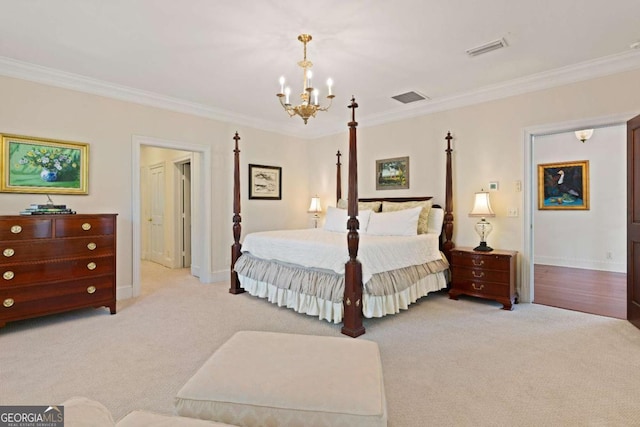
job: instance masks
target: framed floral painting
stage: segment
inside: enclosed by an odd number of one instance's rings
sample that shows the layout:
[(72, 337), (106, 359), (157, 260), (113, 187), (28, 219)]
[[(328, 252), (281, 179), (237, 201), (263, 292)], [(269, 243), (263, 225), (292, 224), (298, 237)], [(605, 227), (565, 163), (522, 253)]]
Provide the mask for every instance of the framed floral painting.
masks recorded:
[(1, 141), (0, 184), (0, 192), (64, 194), (88, 194), (88, 174), (89, 144), (82, 143), (4, 134)]
[(538, 165), (538, 210), (589, 210), (589, 160), (541, 164)]

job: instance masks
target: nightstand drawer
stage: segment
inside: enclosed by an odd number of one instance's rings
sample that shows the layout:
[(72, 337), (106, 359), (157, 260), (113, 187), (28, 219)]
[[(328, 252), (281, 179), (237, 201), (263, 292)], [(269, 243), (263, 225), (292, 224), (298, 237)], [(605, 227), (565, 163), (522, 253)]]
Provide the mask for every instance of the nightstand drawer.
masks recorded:
[(509, 283), (500, 283), (483, 281), (465, 280), (458, 281), (457, 278), (454, 283), (455, 289), (456, 289), (469, 295), (478, 296), (485, 296), (489, 297), (494, 296), (501, 296), (508, 295), (509, 291)]
[(491, 270), (485, 269), (460, 267), (456, 265), (453, 267), (455, 279), (474, 281), (488, 281), (508, 284), (510, 279), (510, 274), (509, 270)]
[(511, 257), (508, 256), (479, 254), (459, 251), (455, 250), (451, 252), (453, 259), (453, 264), (456, 265), (474, 268), (501, 270), (509, 271)]

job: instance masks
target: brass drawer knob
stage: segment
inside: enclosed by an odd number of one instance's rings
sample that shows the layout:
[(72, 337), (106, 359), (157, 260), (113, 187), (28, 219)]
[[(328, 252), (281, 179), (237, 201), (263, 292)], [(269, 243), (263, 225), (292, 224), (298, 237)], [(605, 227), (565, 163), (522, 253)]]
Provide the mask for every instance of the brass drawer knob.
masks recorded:
[(484, 284), (479, 285), (479, 286), (474, 283), (472, 283), (472, 286), (474, 290), (478, 290), (478, 291), (483, 289), (484, 288)]
[(9, 308), (13, 306), (15, 302), (12, 298), (8, 298), (3, 301), (3, 306), (7, 308)]
[(480, 278), (484, 277), (485, 273), (483, 272), (479, 272), (479, 273), (475, 271), (472, 271), (472, 274), (474, 278)]
[(476, 266), (480, 266), (484, 265), (484, 260), (477, 260), (473, 259), (472, 262), (473, 265)]
[(92, 226), (91, 225), (90, 223), (83, 223), (81, 227), (84, 231), (86, 231), (90, 230)]
[(88, 294), (92, 294), (96, 292), (96, 287), (94, 286), (91, 286), (87, 287), (87, 292)]
[(97, 266), (95, 262), (91, 262), (87, 264), (87, 268), (90, 270), (95, 270)]
[(12, 257), (15, 253), (14, 249), (10, 248), (6, 248), (5, 250), (4, 248), (3, 255), (6, 257)]
[(92, 251), (96, 249), (97, 245), (95, 244), (97, 243), (91, 242), (87, 244), (87, 248)]
[(15, 234), (19, 234), (22, 230), (22, 227), (19, 225), (13, 225), (10, 229), (11, 233)]
[(7, 271), (3, 273), (3, 279), (8, 280), (12, 280), (15, 276), (14, 272), (12, 271)]

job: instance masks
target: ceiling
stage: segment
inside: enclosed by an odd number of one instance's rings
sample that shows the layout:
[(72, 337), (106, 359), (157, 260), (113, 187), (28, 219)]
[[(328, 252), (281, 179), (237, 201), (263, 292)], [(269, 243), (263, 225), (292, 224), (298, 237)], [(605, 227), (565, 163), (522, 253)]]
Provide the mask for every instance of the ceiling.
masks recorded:
[[(360, 105), (356, 117), (361, 126), (372, 125), (640, 67), (640, 49), (631, 46), (640, 41), (640, 0), (587, 1), (577, 0), (393, 0), (327, 0), (312, 2), (273, 0), (106, 0), (0, 0), (0, 75), (17, 77), (256, 127), (305, 138), (313, 138), (347, 130), (349, 100), (353, 94)], [(333, 78), (335, 98), (331, 109), (304, 123), (299, 117), (289, 118), (278, 102), (279, 76), (286, 76), (294, 94), (301, 92), (302, 72), (296, 63), (302, 59), (302, 44), (296, 39), (299, 33), (309, 33), (314, 37), (308, 46), (308, 59), (314, 63), (314, 81), (326, 95), (324, 80)], [(503, 37), (508, 47), (470, 58), (465, 51)], [(390, 97), (414, 90), (430, 99), (404, 105)]]

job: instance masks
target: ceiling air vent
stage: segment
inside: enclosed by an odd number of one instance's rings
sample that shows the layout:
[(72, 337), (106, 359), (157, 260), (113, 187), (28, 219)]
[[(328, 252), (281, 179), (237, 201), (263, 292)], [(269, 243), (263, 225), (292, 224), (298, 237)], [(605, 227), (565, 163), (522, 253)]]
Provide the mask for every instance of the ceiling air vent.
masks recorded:
[(504, 38), (499, 39), (477, 47), (466, 50), (466, 53), (470, 56), (477, 56), (495, 50), (503, 48), (507, 46), (507, 44)]
[(392, 98), (402, 103), (406, 104), (414, 102), (423, 100), (428, 99), (427, 97), (420, 94), (414, 91), (410, 91), (399, 95), (393, 96)]

